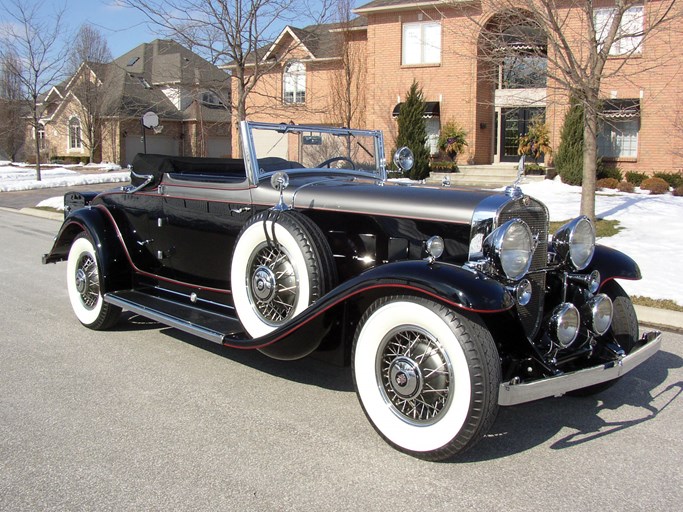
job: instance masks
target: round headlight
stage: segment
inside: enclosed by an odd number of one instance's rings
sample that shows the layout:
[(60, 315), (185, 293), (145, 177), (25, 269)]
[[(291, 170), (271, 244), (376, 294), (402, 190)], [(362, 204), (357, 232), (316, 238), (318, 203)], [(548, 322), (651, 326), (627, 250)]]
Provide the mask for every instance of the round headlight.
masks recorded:
[(531, 231), (527, 224), (519, 219), (512, 219), (495, 230), (483, 241), (483, 248), (485, 256), (491, 259), (498, 268), (511, 280), (518, 280), (527, 273), (531, 264), (531, 258), (533, 251), (533, 243)]
[(610, 327), (613, 316), (613, 305), (611, 300), (606, 294), (598, 294), (589, 301), (586, 305), (589, 310), (590, 327), (593, 332), (600, 336), (604, 334)]
[(556, 233), (553, 238), (553, 246), (556, 253), (565, 262), (569, 259), (576, 270), (582, 270), (590, 263), (595, 249), (595, 231), (593, 225), (587, 217), (583, 216), (575, 219), (561, 227)]
[(564, 303), (557, 306), (552, 312), (550, 323), (551, 336), (558, 345), (562, 348), (566, 348), (574, 342), (578, 334), (579, 330), (580, 317), (577, 309), (572, 303)]

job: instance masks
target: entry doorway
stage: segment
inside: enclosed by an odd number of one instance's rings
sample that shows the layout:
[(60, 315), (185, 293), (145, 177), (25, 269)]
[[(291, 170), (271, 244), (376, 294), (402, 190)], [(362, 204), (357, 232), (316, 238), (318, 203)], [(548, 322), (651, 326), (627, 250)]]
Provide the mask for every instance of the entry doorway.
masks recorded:
[(533, 118), (537, 116), (545, 117), (545, 107), (519, 107), (517, 108), (503, 108), (501, 111), (501, 118), (500, 129), (498, 134), (499, 144), (499, 153), (501, 162), (514, 162), (518, 161), (520, 157), (518, 154), (519, 138), (523, 135), (527, 134), (530, 125)]

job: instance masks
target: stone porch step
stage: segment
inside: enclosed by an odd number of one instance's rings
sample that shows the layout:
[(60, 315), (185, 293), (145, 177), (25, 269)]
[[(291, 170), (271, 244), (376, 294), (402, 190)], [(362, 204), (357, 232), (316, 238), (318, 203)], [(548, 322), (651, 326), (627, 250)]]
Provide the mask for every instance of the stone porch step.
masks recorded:
[[(478, 186), (488, 188), (493, 188), (510, 185), (517, 179), (517, 164), (505, 163), (507, 164), (481, 165), (463, 165), (458, 167), (459, 171), (454, 173), (436, 172), (432, 172), (427, 180), (428, 183), (435, 184), (441, 184), (447, 176), (452, 186)], [(525, 177), (525, 181), (541, 181), (545, 176), (529, 175)]]

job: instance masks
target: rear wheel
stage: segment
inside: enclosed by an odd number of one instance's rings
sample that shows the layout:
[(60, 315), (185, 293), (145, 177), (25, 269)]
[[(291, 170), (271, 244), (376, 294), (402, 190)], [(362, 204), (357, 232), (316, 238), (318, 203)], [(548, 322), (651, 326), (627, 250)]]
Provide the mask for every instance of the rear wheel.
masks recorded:
[(96, 252), (92, 243), (84, 232), (76, 237), (70, 249), (67, 262), (67, 288), (72, 309), (80, 322), (87, 327), (96, 330), (103, 330), (109, 328), (117, 322), (121, 312), (120, 308), (104, 302), (101, 290), (101, 282)]
[(441, 460), (463, 452), (477, 442), (490, 428), (496, 416), (501, 364), (491, 334), (474, 318), (469, 318), (447, 307), (426, 299), (408, 296), (397, 296), (379, 299), (368, 309), (357, 328), (352, 359), (354, 380), (359, 400), (367, 417), (378, 432), (387, 442), (402, 451), (426, 460)]

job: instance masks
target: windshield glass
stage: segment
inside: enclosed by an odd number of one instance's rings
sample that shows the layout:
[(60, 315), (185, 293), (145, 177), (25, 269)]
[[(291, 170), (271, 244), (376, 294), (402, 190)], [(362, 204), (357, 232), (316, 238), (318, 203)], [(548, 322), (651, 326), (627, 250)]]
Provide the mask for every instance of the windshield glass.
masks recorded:
[(331, 169), (342, 172), (369, 174), (379, 179), (384, 179), (384, 158), (381, 132), (371, 131), (297, 125), (243, 122), (242, 129), (244, 154), (245, 160), (249, 159), (256, 174), (256, 179), (261, 179), (264, 175), (281, 170), (294, 173), (298, 169)]

